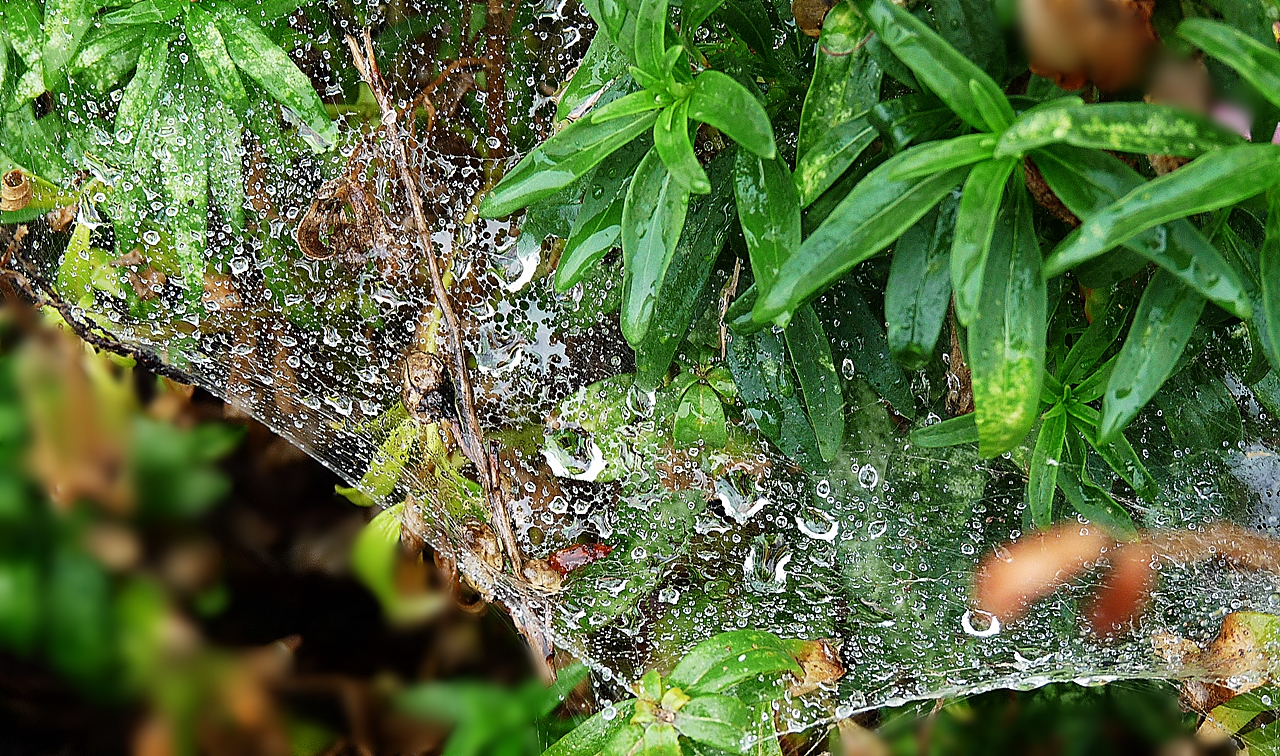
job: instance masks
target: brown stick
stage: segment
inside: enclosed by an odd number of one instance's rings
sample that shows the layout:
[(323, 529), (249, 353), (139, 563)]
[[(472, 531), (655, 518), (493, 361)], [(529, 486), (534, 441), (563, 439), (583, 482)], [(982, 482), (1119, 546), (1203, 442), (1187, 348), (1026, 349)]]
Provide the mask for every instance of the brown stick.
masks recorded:
[(370, 32), (367, 28), (364, 33), (364, 52), (352, 36), (346, 38), (357, 70), (370, 87), (379, 105), (401, 183), (410, 203), (416, 232), (427, 261), (435, 299), (447, 326), (449, 345), (454, 367), (452, 372), (460, 402), (459, 434), (464, 453), (476, 465), (495, 526), (500, 534), (515, 574), (519, 575), (522, 561), (509, 518), (496, 485), (496, 472), (492, 466), (475, 409), (475, 402), (459, 323), (451, 305), (440, 271), (440, 265), (432, 243), (420, 196), (409, 168), (406, 149), (396, 122), (400, 114), (391, 102), (375, 59)]

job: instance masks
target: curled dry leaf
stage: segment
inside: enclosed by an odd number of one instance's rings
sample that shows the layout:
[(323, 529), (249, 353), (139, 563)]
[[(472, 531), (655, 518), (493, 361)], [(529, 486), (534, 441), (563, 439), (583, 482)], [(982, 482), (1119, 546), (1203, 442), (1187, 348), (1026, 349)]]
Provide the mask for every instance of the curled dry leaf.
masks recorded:
[(402, 380), (402, 399), (404, 406), (411, 416), (425, 423), (432, 423), (444, 419), (455, 419), (456, 413), (452, 384), (448, 380), (445, 364), (436, 355), (421, 351), (413, 351), (406, 357)]
[(529, 585), (539, 592), (552, 594), (560, 592), (562, 586), (562, 573), (547, 560), (534, 559), (526, 562), (523, 570), (523, 574)]
[(1092, 81), (1102, 91), (1114, 91), (1135, 84), (1143, 72), (1157, 39), (1150, 22), (1155, 4), (1154, 0), (1019, 0), (1019, 17), (1033, 72), (1054, 80), (1064, 90), (1077, 90)]
[(1206, 714), (1232, 698), (1249, 692), (1274, 681), (1280, 666), (1275, 645), (1276, 619), (1273, 615), (1250, 612), (1233, 612), (1225, 616), (1218, 634), (1212, 642), (1203, 649), (1192, 640), (1167, 636), (1155, 638), (1155, 652), (1166, 661), (1196, 670), (1199, 679), (1184, 681), (1182, 691), (1183, 703), (1191, 710)]
[(235, 288), (233, 279), (229, 276), (211, 271), (206, 271), (204, 275), (202, 302), (205, 309), (210, 312), (235, 310), (243, 308), (243, 301)]
[(798, 652), (794, 654), (803, 671), (803, 678), (791, 687), (791, 694), (797, 696), (804, 695), (826, 684), (832, 683), (844, 677), (845, 670), (836, 649), (825, 638), (804, 643)]

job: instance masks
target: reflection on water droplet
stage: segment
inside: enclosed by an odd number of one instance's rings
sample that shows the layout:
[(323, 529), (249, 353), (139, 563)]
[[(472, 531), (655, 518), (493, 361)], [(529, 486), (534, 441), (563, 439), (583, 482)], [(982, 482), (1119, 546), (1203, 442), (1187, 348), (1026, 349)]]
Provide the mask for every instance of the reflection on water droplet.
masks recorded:
[(792, 557), (790, 551), (780, 537), (771, 537), (762, 535), (755, 538), (749, 550), (743, 565), (745, 577), (749, 587), (753, 590), (764, 593), (780, 593), (785, 589), (788, 575), (786, 568)]
[(715, 481), (715, 494), (722, 504), (726, 514), (740, 524), (748, 521), (769, 503), (768, 499), (761, 494), (758, 482), (754, 476), (742, 470), (733, 470)]
[(962, 627), (967, 634), (976, 637), (985, 638), (997, 635), (1001, 630), (1001, 625), (998, 618), (986, 611), (971, 609), (965, 612), (961, 619)]
[(866, 464), (861, 467), (858, 472), (858, 480), (860, 485), (865, 489), (870, 490), (875, 488), (879, 481), (879, 475), (876, 469), (870, 464)]
[(846, 358), (842, 361), (841, 368), (841, 372), (844, 378), (851, 381), (855, 376), (856, 372), (856, 368), (854, 363), (850, 358)]

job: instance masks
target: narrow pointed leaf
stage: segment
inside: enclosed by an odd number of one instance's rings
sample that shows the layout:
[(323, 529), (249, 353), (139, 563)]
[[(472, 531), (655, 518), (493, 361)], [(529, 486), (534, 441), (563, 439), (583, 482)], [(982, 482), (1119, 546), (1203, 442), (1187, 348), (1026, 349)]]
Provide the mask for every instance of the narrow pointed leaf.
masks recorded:
[(777, 152), (771, 123), (763, 107), (752, 93), (731, 77), (718, 71), (708, 70), (698, 75), (694, 82), (694, 91), (690, 100), (689, 118), (715, 127), (741, 146), (766, 159), (772, 159)]
[(662, 78), (668, 74), (661, 65), (666, 49), (665, 39), (668, 4), (667, 0), (639, 0), (635, 28), (635, 58), (637, 66), (653, 77)]
[(899, 163), (890, 179), (903, 180), (921, 177), (941, 171), (989, 160), (992, 156), (996, 142), (996, 136), (982, 133), (968, 135), (947, 140), (932, 142), (915, 147), (905, 153), (903, 162)]
[(682, 7), (681, 23), (682, 31), (690, 34), (696, 29), (726, 1), (724, 0), (685, 0)]
[(238, 12), (222, 11), (216, 17), (216, 25), (222, 35), (228, 53), (239, 69), (253, 80), (296, 117), (315, 149), (326, 149), (334, 144), (337, 138), (337, 127), (330, 118), (308, 76), (298, 69), (289, 56), (266, 35), (257, 24)]
[(899, 414), (908, 418), (916, 417), (916, 399), (911, 387), (911, 379), (893, 358), (888, 343), (882, 313), (874, 311), (853, 277), (846, 277), (813, 303), (814, 310), (827, 327), (835, 363), (842, 366), (841, 373), (847, 372), (851, 364), (855, 374), (870, 383), (878, 394)]
[(654, 128), (654, 146), (667, 168), (668, 172), (690, 192), (696, 194), (707, 194), (710, 190), (710, 181), (695, 155), (689, 135), (688, 116), (688, 101), (686, 100), (666, 108), (660, 113)]
[(1132, 299), (1124, 293), (1118, 291), (1113, 293), (1102, 316), (1096, 317), (1077, 341), (1073, 344), (1058, 371), (1058, 377), (1067, 384), (1077, 384), (1083, 381), (1100, 358), (1113, 344), (1123, 329), (1132, 311)]
[(799, 251), (784, 264), (772, 290), (760, 294), (753, 315), (760, 323), (783, 317), (825, 289), (855, 266), (890, 245), (964, 178), (969, 168), (957, 168), (924, 178), (908, 181), (895, 181), (888, 179), (899, 158), (893, 158), (872, 171), (835, 207), (823, 222), (802, 244)]
[(116, 87), (135, 67), (142, 49), (141, 43), (148, 31), (145, 27), (135, 26), (121, 28), (103, 27), (88, 34), (71, 67), (72, 75), (77, 80), (86, 82), (98, 93), (105, 94)]
[(1018, 161), (1012, 159), (985, 161), (973, 167), (965, 183), (958, 210), (950, 262), (956, 315), (962, 324), (968, 325), (974, 319), (983, 291), (983, 279), (996, 222), (1006, 187)]
[(1107, 385), (1098, 435), (1099, 443), (1110, 443), (1150, 400), (1169, 376), (1187, 344), (1206, 303), (1195, 291), (1164, 271), (1159, 271), (1150, 281), (1135, 313), (1133, 323)]
[(615, 119), (656, 110), (663, 107), (668, 102), (648, 90), (641, 90), (613, 100), (591, 112), (589, 118), (591, 123), (598, 125)]
[(137, 25), (151, 23), (167, 23), (182, 13), (184, 4), (179, 2), (158, 2), (154, 0), (144, 0), (131, 5), (109, 13), (102, 17), (103, 23), (110, 25)]
[(793, 364), (801, 386), (808, 415), (814, 430), (823, 459), (830, 461), (838, 454), (845, 431), (844, 403), (840, 380), (832, 356), (830, 343), (820, 321), (810, 306), (806, 305), (799, 309), (784, 333)]
[(479, 211), (483, 217), (494, 218), (502, 217), (552, 195), (570, 184), (610, 155), (652, 127), (657, 117), (657, 113), (647, 112), (596, 125), (585, 119), (574, 122), (526, 155), (489, 193), (481, 203)]
[(895, 359), (908, 369), (919, 369), (929, 362), (936, 346), (951, 298), (950, 266), (949, 257), (958, 203), (958, 197), (944, 199), (937, 209), (929, 212), (903, 234), (895, 248), (885, 292), (885, 317), (888, 324), (888, 344)]
[(1157, 483), (1144, 466), (1138, 454), (1123, 433), (1117, 434), (1114, 440), (1109, 443), (1100, 443), (1097, 438), (1097, 425), (1101, 414), (1095, 409), (1083, 404), (1076, 404), (1073, 408), (1073, 413), (1081, 418), (1072, 420), (1081, 434), (1108, 465), (1118, 475), (1139, 495), (1152, 502), (1158, 494)]
[(771, 633), (754, 630), (738, 630), (721, 633), (701, 642), (688, 652), (674, 668), (668, 678), (669, 685), (683, 689), (687, 693), (715, 693), (721, 690), (711, 690), (704, 686), (704, 681), (716, 677), (722, 671), (729, 668), (739, 656), (757, 650), (769, 650), (776, 654), (780, 663), (773, 671), (797, 670), (798, 666), (791, 658), (783, 641)]
[[(904, 9), (886, 0), (855, 0), (859, 9), (880, 37), (899, 59), (909, 67), (921, 83), (940, 98), (968, 124), (980, 130), (999, 132), (1014, 121), (1014, 111), (996, 82), (979, 67), (959, 53), (924, 23)], [(984, 92), (981, 103), (974, 98), (972, 86)]]
[(597, 168), (574, 221), (556, 269), (555, 286), (557, 292), (564, 293), (578, 283), (607, 252), (620, 242), (622, 215), (628, 186), (633, 172), (648, 150), (644, 140), (635, 140), (602, 161)]
[(1269, 47), (1243, 32), (1225, 23), (1199, 18), (1182, 21), (1177, 30), (1178, 35), (1186, 39), (1212, 57), (1232, 68), (1273, 104), (1280, 108), (1280, 53), (1273, 45)]
[(1136, 529), (1129, 514), (1110, 494), (1095, 483), (1088, 474), (1085, 465), (1085, 450), (1080, 447), (1082, 443), (1077, 437), (1074, 442), (1068, 440), (1066, 461), (1059, 470), (1058, 485), (1070, 505), (1085, 518), (1107, 530), (1112, 536), (1122, 540), (1130, 540), (1136, 536)]
[(1045, 361), (1047, 295), (1040, 269), (1040, 252), (1031, 217), (1028, 197), (1022, 189), (1011, 192), (1000, 211), (983, 278), (981, 301), (968, 330), (969, 358), (971, 368), (976, 418), (980, 436), (979, 453), (989, 458), (1004, 453), (1019, 444), (1034, 424), (1038, 414)]
[(1142, 103), (1067, 104), (1036, 107), (1024, 114), (1002, 134), (995, 151), (996, 157), (1020, 157), (1032, 150), (1050, 144), (1063, 143), (1086, 148), (1143, 154), (1161, 154), (1193, 157), (1211, 151), (1244, 143), (1241, 136), (1203, 116), (1172, 107)]
[(805, 414), (786, 355), (782, 337), (771, 328), (752, 333), (735, 333), (729, 342), (728, 361), (734, 382), (746, 407), (744, 414), (764, 436), (774, 443), (784, 454), (804, 466), (815, 468), (823, 464), (813, 429)]
[[(1134, 190), (1088, 220), (1068, 237), (1045, 260), (1046, 275), (1051, 277), (1136, 237), (1144, 231), (1176, 219), (1233, 205), (1280, 183), (1280, 147), (1269, 145), (1243, 145), (1207, 154), (1178, 170), (1160, 177)], [(1157, 234), (1151, 254), (1162, 251), (1168, 234)]]
[(736, 203), (740, 224), (748, 249), (754, 281), (759, 291), (768, 291), (782, 266), (798, 250), (801, 240), (801, 216), (799, 199), (784, 161), (777, 157), (767, 160), (746, 150), (738, 150), (735, 162), (734, 181)]
[(593, 38), (583, 59), (563, 91), (557, 104), (556, 120), (561, 121), (576, 114), (626, 71), (627, 65), (624, 55), (612, 41), (607, 33), (598, 32)]
[(234, 113), (243, 115), (248, 105), (248, 96), (235, 64), (228, 53), (223, 37), (214, 21), (214, 15), (193, 3), (187, 10), (184, 29), (208, 80), (213, 88), (231, 108)]
[(841, 2), (827, 13), (818, 42), (813, 76), (801, 110), (797, 149), (800, 164), (823, 141), (830, 143), (829, 132), (839, 128), (856, 119), (878, 101), (882, 72), (863, 44), (869, 32), (866, 22), (850, 2)]
[(963, 444), (978, 443), (980, 439), (978, 430), (976, 413), (969, 413), (963, 415), (916, 429), (911, 434), (911, 443), (922, 448), (941, 448)]
[(1264, 348), (1267, 353), (1273, 355), (1280, 354), (1280, 189), (1272, 189), (1269, 196), (1269, 208), (1265, 239), (1259, 254), (1260, 297), (1264, 314), (1262, 327), (1258, 329), (1260, 339), (1264, 341)]
[(1078, 402), (1089, 403), (1101, 398), (1104, 394), (1112, 372), (1119, 358), (1119, 353), (1108, 360), (1084, 380), (1075, 387), (1073, 394)]
[(833, 185), (878, 137), (878, 131), (864, 118), (858, 118), (843, 123), (824, 132), (798, 161), (794, 178), (801, 205), (807, 207)]
[(1031, 460), (1027, 492), (1027, 504), (1035, 527), (1043, 529), (1052, 523), (1053, 500), (1057, 487), (1058, 472), (1061, 465), (1067, 427), (1067, 414), (1059, 409), (1055, 409), (1046, 416), (1040, 430)]
[[(1202, 295), (1237, 316), (1247, 319), (1253, 310), (1247, 289), (1239, 272), (1224, 258), (1223, 254), (1188, 221), (1180, 219), (1143, 231), (1124, 243), (1124, 248), (1153, 262), (1194, 288)], [(1034, 151), (1033, 160), (1054, 192), (1072, 212), (1082, 219), (1090, 219), (1118, 200), (1146, 185), (1145, 179), (1130, 167), (1114, 157), (1103, 152), (1064, 145), (1054, 145)], [(1046, 276), (1051, 277), (1062, 272), (1052, 258), (1046, 262)]]
[(621, 321), (623, 335), (633, 347), (643, 342), (652, 322), (655, 300), (661, 287), (685, 222), (689, 199), (689, 193), (666, 169), (656, 150), (651, 150), (641, 162), (630, 185), (623, 213), (622, 244), (625, 275)]
[(95, 0), (48, 0), (45, 6), (43, 27), (46, 36), (41, 55), (46, 85), (51, 88), (56, 85), (64, 67), (72, 61), (83, 39), (93, 22), (93, 17), (99, 6)]

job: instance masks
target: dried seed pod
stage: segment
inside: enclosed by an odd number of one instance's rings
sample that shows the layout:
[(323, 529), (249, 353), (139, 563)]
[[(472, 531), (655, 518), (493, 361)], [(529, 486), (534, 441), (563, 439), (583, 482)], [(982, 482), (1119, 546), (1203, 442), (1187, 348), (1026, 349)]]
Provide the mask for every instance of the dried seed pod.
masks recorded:
[(546, 560), (530, 560), (524, 565), (523, 574), (529, 585), (538, 591), (551, 594), (558, 593), (562, 587), (562, 580), (561, 573)]
[(25, 209), (31, 200), (33, 192), (31, 179), (20, 169), (14, 169), (4, 174), (0, 184), (0, 211), (13, 212)]

